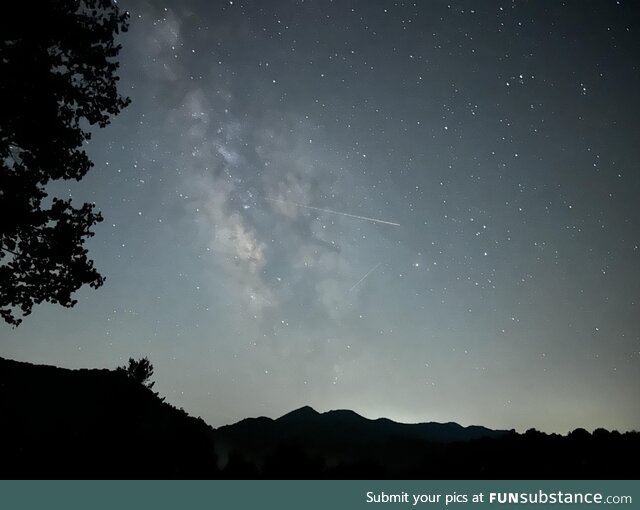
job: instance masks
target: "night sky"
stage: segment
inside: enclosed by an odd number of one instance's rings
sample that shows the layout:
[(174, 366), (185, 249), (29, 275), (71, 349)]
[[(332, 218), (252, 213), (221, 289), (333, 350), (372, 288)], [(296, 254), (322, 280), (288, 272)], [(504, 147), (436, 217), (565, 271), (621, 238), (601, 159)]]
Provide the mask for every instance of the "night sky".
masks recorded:
[(577, 428), (640, 429), (640, 33), (640, 4), (631, 1), (429, 2), (335, 1), (119, 1), (131, 14), (129, 32), (122, 37), (120, 92), (133, 101), (107, 128), (96, 131), (87, 151), (97, 166), (79, 183), (55, 183), (50, 192), (96, 203), (105, 216), (88, 248), (106, 282), (100, 290), (82, 289), (75, 309), (40, 304), (18, 329), (0, 325), (2, 357), (66, 367), (116, 367), (131, 357), (149, 356), (155, 367), (156, 390), (170, 402), (217, 427), (250, 416), (278, 416), (306, 404), (320, 411), (347, 407), (368, 417), (385, 416), (398, 421), (454, 421), (467, 425), (565, 432)]

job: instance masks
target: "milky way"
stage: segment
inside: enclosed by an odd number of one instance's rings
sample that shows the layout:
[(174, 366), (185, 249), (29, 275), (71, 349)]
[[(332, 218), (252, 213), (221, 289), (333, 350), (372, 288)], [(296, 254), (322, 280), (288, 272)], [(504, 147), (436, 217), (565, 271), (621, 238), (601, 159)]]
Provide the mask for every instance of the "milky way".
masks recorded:
[(96, 132), (87, 149), (96, 166), (82, 182), (52, 184), (51, 192), (96, 203), (105, 218), (88, 248), (107, 283), (99, 290), (83, 289), (73, 310), (42, 304), (16, 329), (0, 326), (3, 357), (70, 367), (114, 367), (133, 357), (148, 356), (155, 365), (156, 389), (173, 404), (218, 426), (249, 416), (276, 416), (306, 404), (321, 410), (348, 408), (370, 417), (386, 416), (399, 421), (451, 421), (495, 427), (565, 432), (577, 427), (631, 429), (640, 427), (640, 205), (640, 96), (639, 3), (628, 1), (570, 2), (184, 1), (120, 1), (131, 14), (129, 33), (122, 34), (120, 89), (133, 103), (106, 128)]

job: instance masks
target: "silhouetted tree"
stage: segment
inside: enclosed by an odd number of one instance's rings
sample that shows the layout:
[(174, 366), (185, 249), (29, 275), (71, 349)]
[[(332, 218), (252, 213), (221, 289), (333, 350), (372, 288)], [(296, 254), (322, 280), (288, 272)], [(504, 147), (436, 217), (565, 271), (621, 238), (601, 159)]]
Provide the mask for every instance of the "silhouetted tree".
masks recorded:
[(116, 370), (125, 372), (129, 378), (133, 379), (136, 382), (150, 389), (156, 384), (150, 380), (154, 373), (154, 369), (148, 358), (144, 357), (139, 360), (135, 360), (129, 357), (128, 366), (119, 366)]
[(46, 301), (70, 307), (77, 302), (70, 296), (85, 283), (97, 289), (104, 280), (87, 256), (84, 241), (93, 235), (92, 227), (102, 220), (100, 213), (94, 211), (94, 205), (86, 203), (76, 209), (69, 200), (57, 198), (45, 203), (47, 183), (61, 179), (81, 179), (93, 165), (82, 147), (90, 138), (87, 126), (97, 124), (102, 128), (129, 103), (129, 99), (119, 96), (116, 89), (118, 63), (114, 61), (121, 47), (114, 43), (114, 35), (127, 30), (127, 16), (112, 0), (45, 0), (36, 3), (16, 1), (3, 3), (0, 19), (0, 199), (0, 317), (16, 327), (21, 321), (15, 314), (29, 315), (34, 304)]
[(528, 428), (525, 433), (525, 437), (532, 440), (534, 439), (538, 439), (544, 437), (546, 434), (543, 433), (534, 428)]
[(593, 438), (601, 441), (609, 439), (611, 437), (611, 433), (607, 430), (603, 428), (596, 428), (593, 432)]
[(568, 434), (568, 438), (572, 439), (573, 440), (583, 441), (587, 440), (591, 438), (591, 434), (586, 430), (583, 428), (576, 428)]

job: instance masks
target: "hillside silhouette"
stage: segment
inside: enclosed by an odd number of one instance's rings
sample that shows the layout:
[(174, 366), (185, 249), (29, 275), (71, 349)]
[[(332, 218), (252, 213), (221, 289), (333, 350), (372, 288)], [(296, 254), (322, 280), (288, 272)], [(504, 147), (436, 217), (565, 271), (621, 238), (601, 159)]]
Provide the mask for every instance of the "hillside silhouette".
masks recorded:
[(99, 370), (71, 370), (12, 361), (0, 358), (0, 450), (2, 454), (0, 465), (0, 478), (109, 479), (207, 478), (218, 476), (211, 434), (212, 430), (204, 421), (188, 416), (185, 412), (165, 403), (149, 388), (128, 377), (125, 371)]
[(137, 381), (124, 370), (71, 370), (0, 359), (0, 478), (109, 479), (251, 478), (286, 479), (640, 479), (640, 434), (636, 432), (619, 433), (598, 429), (592, 433), (580, 428), (565, 436), (529, 430), (525, 434), (476, 426), (464, 427), (455, 423), (401, 424), (385, 418), (370, 420), (346, 409), (320, 413), (306, 406), (278, 418), (250, 418), (216, 429), (163, 401), (150, 387), (148, 381)]

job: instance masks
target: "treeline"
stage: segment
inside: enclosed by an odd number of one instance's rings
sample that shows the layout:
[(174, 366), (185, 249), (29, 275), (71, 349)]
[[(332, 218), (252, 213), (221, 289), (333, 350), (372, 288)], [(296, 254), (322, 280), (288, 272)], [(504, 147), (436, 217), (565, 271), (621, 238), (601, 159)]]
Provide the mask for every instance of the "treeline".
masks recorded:
[(231, 450), (221, 474), (221, 478), (307, 479), (640, 479), (640, 466), (637, 461), (640, 454), (640, 432), (619, 433), (598, 429), (592, 434), (582, 429), (578, 429), (566, 436), (545, 434), (532, 429), (523, 434), (512, 432), (502, 437), (480, 439), (450, 443), (392, 440), (381, 443), (371, 442), (368, 447), (352, 455), (337, 456), (326, 452), (311, 451), (300, 443), (289, 443), (284, 440), (263, 456), (257, 458), (242, 452), (242, 448)]

